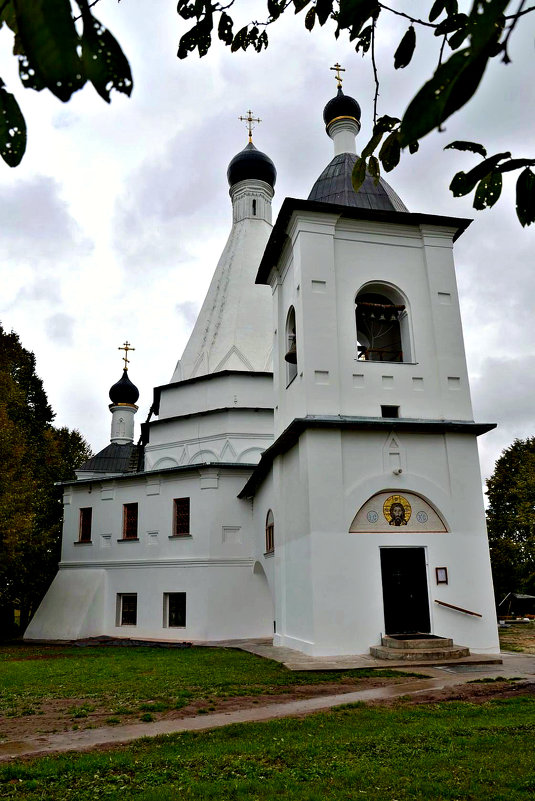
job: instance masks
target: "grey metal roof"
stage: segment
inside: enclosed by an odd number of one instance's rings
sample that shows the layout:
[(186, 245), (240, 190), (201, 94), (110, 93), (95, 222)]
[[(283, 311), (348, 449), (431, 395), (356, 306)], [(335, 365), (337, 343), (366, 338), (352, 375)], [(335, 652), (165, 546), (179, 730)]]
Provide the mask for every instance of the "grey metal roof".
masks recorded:
[(138, 471), (140, 456), (140, 447), (132, 443), (126, 444), (111, 443), (96, 455), (92, 457), (77, 469), (83, 471), (87, 471), (109, 473), (130, 473)]
[(376, 187), (371, 177), (367, 176), (358, 193), (353, 188), (351, 178), (352, 172), (357, 156), (351, 153), (344, 153), (334, 157), (317, 179), (309, 195), (307, 200), (332, 203), (366, 209), (407, 212), (407, 208), (391, 187), (381, 178)]

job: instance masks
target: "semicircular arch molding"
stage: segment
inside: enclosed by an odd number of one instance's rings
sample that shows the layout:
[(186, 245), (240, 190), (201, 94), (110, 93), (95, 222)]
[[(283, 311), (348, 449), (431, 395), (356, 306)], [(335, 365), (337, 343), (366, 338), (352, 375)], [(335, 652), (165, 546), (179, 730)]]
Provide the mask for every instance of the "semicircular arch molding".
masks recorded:
[(385, 490), (371, 496), (361, 507), (353, 519), (349, 529), (349, 533), (446, 533), (448, 530), (441, 514), (431, 503), (420, 495), (415, 493), (395, 490)]
[(194, 454), (189, 460), (188, 464), (194, 464), (215, 462), (219, 462), (218, 456), (213, 451), (209, 450), (201, 450)]

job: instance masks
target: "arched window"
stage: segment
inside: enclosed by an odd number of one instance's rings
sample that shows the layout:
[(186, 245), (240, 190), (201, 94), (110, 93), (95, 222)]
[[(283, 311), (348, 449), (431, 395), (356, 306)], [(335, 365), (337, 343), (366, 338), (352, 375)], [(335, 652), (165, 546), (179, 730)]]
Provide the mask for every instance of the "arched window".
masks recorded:
[(269, 510), (266, 517), (265, 538), (265, 553), (274, 553), (274, 519), (273, 514), (271, 510)]
[(286, 370), (287, 386), (293, 381), (297, 374), (297, 345), (296, 334), (295, 311), (292, 305), (288, 311), (285, 331), (286, 349), (285, 357), (286, 365)]
[(379, 285), (367, 285), (358, 294), (356, 300), (357, 358), (364, 361), (407, 362), (411, 361), (409, 332), (408, 327), (408, 317), (405, 304), (400, 294), (392, 288)]

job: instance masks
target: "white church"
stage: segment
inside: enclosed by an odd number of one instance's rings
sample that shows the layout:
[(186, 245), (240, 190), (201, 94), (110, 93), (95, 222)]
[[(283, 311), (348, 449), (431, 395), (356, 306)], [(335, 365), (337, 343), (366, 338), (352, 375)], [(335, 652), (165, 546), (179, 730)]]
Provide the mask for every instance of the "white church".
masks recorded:
[(495, 427), (473, 421), (452, 249), (469, 220), (410, 212), (387, 183), (367, 178), (357, 194), (351, 184), (361, 110), (339, 83), (338, 93), (324, 108), (325, 130), (334, 143), (334, 156), (317, 179), (306, 200), (286, 198), (273, 226), (272, 209), (276, 172), (273, 162), (251, 142), (231, 160), (227, 172), (233, 216), (232, 228), (189, 341), (169, 383), (155, 387), (151, 415), (135, 445), (134, 422), (139, 392), (128, 376), (128, 342), (123, 377), (110, 389), (111, 442), (64, 485), (64, 525), (60, 570), (26, 632), (26, 640), (72, 640), (97, 636), (184, 642), (263, 638), (313, 656), (369, 653), (387, 636), (446, 638), (477, 653), (496, 654), (499, 649), (476, 437)]

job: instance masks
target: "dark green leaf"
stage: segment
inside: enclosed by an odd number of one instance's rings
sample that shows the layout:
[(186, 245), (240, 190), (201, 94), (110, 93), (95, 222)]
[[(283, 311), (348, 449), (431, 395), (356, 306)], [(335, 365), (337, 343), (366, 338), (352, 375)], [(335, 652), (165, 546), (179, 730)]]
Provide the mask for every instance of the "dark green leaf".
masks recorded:
[(84, 70), (78, 51), (80, 42), (74, 23), (69, 0), (13, 0), (13, 6), (16, 16), (18, 31), (29, 69), (34, 71), (38, 80), (62, 101), (67, 101), (85, 82)]
[(398, 118), (391, 117), (388, 115), (384, 115), (378, 119), (374, 127), (373, 131), (374, 135), (391, 131), (400, 121)]
[(352, 185), (355, 191), (358, 192), (364, 181), (366, 177), (366, 160), (363, 158), (357, 158), (353, 168), (352, 175)]
[(448, 39), (448, 43), (451, 49), (454, 50), (460, 47), (468, 35), (468, 27), (466, 26), (461, 28), (457, 31)]
[(374, 180), (374, 185), (377, 186), (379, 182), (380, 178), (380, 168), (379, 161), (376, 157), (372, 156), (369, 158), (367, 170), (370, 175)]
[(373, 135), (361, 153), (361, 157), (365, 159), (375, 151), (376, 147), (380, 144), (383, 134), (384, 133), (378, 133)]
[(295, 8), (295, 12), (296, 14), (300, 12), (302, 10), (309, 4), (310, 0), (293, 0), (293, 1)]
[(361, 48), (363, 55), (369, 50), (371, 44), (372, 26), (373, 25), (369, 25), (362, 29), (357, 39), (357, 43), (355, 49), (357, 54)]
[(218, 26), (218, 35), (219, 39), (223, 41), (227, 45), (231, 45), (233, 38), (233, 21), (230, 16), (223, 12), (221, 15)]
[(498, 166), (499, 171), (503, 173), (521, 168), (531, 166), (535, 166), (535, 159), (513, 159)]
[(268, 11), (272, 20), (276, 20), (280, 16), (284, 9), (279, 3), (278, 0), (267, 0)]
[(0, 12), (0, 25), (5, 22), (15, 35), (18, 33), (18, 29), (16, 19), (13, 3), (9, 0), (3, 5), (3, 6)]
[(453, 15), (457, 13), (458, 11), (458, 0), (445, 0), (445, 9), (447, 14), (449, 15)]
[(377, 18), (380, 11), (380, 6), (378, 0), (340, 0), (340, 10), (337, 18), (338, 24), (337, 33), (345, 29), (350, 29), (350, 42), (359, 36), (365, 23), (371, 18)]
[(88, 7), (83, 7), (82, 12), (83, 25), (82, 44), (82, 59), (87, 79), (91, 81), (97, 92), (106, 102), (110, 102), (110, 94), (111, 88), (130, 96), (133, 86), (132, 76), (129, 64), (118, 43), (112, 35), (91, 13)]
[(501, 172), (493, 171), (483, 178), (478, 184), (474, 198), (473, 207), (478, 210), (483, 210), (488, 207), (492, 207), (497, 201), (501, 193), (503, 181)]
[(190, 19), (195, 17), (199, 20), (203, 12), (207, 10), (206, 7), (211, 5), (210, 4), (209, 0), (204, 1), (202, 0), (194, 0), (193, 2), (189, 2), (189, 0), (178, 0), (177, 5), (177, 13), (184, 19)]
[(434, 32), (435, 36), (441, 36), (466, 27), (468, 20), (467, 14), (453, 14), (455, 15), (449, 16), (436, 27)]
[(431, 8), (429, 15), (429, 21), (432, 22), (439, 17), (445, 8), (445, 0), (435, 0)]
[(399, 131), (393, 131), (387, 138), (383, 144), (379, 153), (379, 158), (386, 172), (390, 171), (399, 164), (401, 150), (400, 143)]
[(246, 49), (247, 41), (247, 35), (248, 31), (247, 26), (244, 26), (235, 36), (231, 45), (231, 52), (235, 52), (240, 49)]
[(394, 63), (395, 69), (404, 68), (410, 63), (416, 46), (416, 35), (414, 27), (411, 25), (406, 32), (401, 41), (394, 55)]
[(419, 149), (419, 141), (410, 142), (408, 146), (410, 154), (412, 154), (416, 153)]
[(323, 26), (331, 14), (333, 9), (333, 0), (316, 0), (316, 13), (319, 23)]
[(504, 13), (511, 0), (485, 0), (485, 2), (475, 1), (470, 13), (469, 20), (469, 26), (472, 50), (476, 51), (485, 49), (489, 43), (496, 41), (503, 29), (504, 23)]
[(26, 148), (26, 126), (24, 118), (17, 102), (13, 95), (6, 90), (3, 82), (0, 78), (0, 155), (3, 159), (10, 167), (14, 167), (18, 165), (22, 159)]
[(523, 227), (531, 224), (535, 222), (535, 175), (528, 167), (520, 175), (517, 181), (516, 188), (516, 210), (519, 221)]
[(461, 151), (467, 151), (480, 154), (484, 159), (487, 155), (487, 151), (482, 144), (468, 141), (457, 140), (447, 145), (444, 149), (455, 149)]
[(432, 78), (420, 89), (407, 108), (401, 124), (401, 143), (403, 147), (427, 134), (433, 129), (440, 126), (447, 118), (466, 103), (475, 92), (481, 80), (488, 61), (488, 54), (484, 52), (475, 57), (469, 48), (452, 54), (451, 58), (439, 67)]
[(307, 12), (305, 19), (305, 26), (307, 30), (312, 31), (316, 20), (316, 12), (314, 7)]
[(486, 159), (467, 173), (460, 172), (455, 175), (449, 187), (455, 197), (463, 196), (470, 193), (475, 187), (478, 182), (484, 178), (491, 172), (495, 170), (499, 162), (506, 158), (510, 158), (510, 152), (503, 152), (495, 155)]

